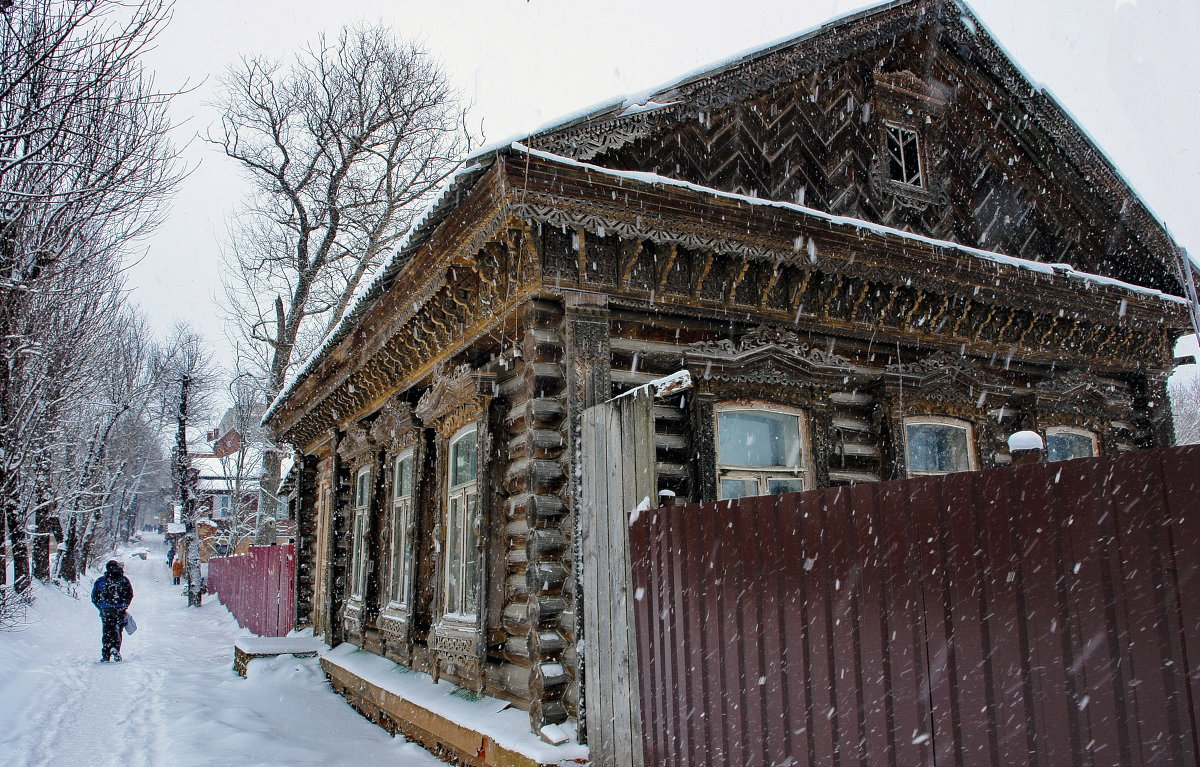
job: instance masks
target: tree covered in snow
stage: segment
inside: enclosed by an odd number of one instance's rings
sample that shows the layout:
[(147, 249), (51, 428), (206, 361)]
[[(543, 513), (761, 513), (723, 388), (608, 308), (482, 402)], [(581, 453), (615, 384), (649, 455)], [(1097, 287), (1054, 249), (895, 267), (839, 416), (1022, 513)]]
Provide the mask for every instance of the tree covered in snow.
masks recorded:
[(200, 606), (202, 590), (197, 522), (200, 517), (196, 493), (196, 471), (192, 468), (188, 434), (189, 424), (210, 413), (216, 377), (211, 358), (201, 337), (187, 326), (179, 325), (175, 330), (162, 355), (162, 370), (163, 414), (174, 426), (175, 438), (171, 456), (171, 478), (181, 519), (185, 527), (185, 573), (189, 606)]
[(49, 577), (51, 566), (47, 543), (65, 526), (67, 577), (77, 577), (114, 496), (133, 502), (128, 480), (146, 472), (130, 464), (118, 469), (108, 461), (113, 434), (135, 435), (133, 413), (144, 412), (141, 353), (147, 340), (138, 320), (126, 309), (121, 264), (131, 247), (160, 221), (165, 199), (177, 180), (166, 109), (172, 94), (157, 89), (139, 59), (170, 17), (165, 0), (24, 0), (0, 5), (0, 514), (4, 522), (5, 559), (13, 567), (13, 589), (25, 590), (31, 576)]
[(1194, 373), (1190, 375), (1186, 374), (1187, 367), (1197, 371), (1200, 366), (1187, 366), (1175, 374), (1170, 380), (1168, 386), (1174, 418), (1176, 444), (1182, 445), (1200, 443), (1200, 375)]
[[(249, 56), (224, 76), (221, 126), (209, 139), (241, 167), (254, 189), (231, 233), (226, 284), (229, 316), (246, 369), (256, 374), (267, 402), (280, 392), (292, 366), (305, 358), (340, 320), (363, 279), (381, 264), (414, 219), (419, 204), (452, 172), (470, 143), (457, 97), (434, 59), (417, 45), (399, 40), (387, 27), (344, 28), (334, 39), (321, 36), (289, 64)], [(264, 457), (264, 494), (259, 503), (265, 518), (271, 518), (275, 500), (270, 494), (278, 480), (279, 454), (269, 449)]]

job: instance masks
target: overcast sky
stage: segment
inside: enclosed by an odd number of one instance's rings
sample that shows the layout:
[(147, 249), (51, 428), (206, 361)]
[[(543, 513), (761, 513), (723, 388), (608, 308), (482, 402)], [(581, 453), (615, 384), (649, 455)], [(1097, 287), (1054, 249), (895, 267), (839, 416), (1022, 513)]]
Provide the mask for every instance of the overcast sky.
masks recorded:
[[(195, 137), (217, 121), (210, 106), (216, 77), (244, 53), (286, 58), (317, 34), (360, 21), (387, 23), (404, 36), (420, 40), (440, 61), (471, 104), (474, 124), (481, 125), (489, 143), (523, 134), (585, 106), (666, 83), (707, 64), (784, 39), (866, 5), (862, 0), (740, 0), (736, 2), (629, 0), (446, 0), (434, 3), (399, 0), (176, 0), (175, 16), (149, 60), (164, 88), (190, 82), (196, 90), (178, 98), (173, 108), (191, 174), (175, 198), (168, 223), (146, 244), (143, 258), (129, 271), (133, 297), (161, 333), (177, 320), (188, 320), (210, 340), (221, 363), (230, 364), (216, 303), (220, 298), (219, 261), (228, 219), (242, 197), (241, 180), (231, 162)], [(1100, 145), (1182, 245), (1200, 260), (1200, 72), (1200, 1), (1182, 0), (975, 0), (970, 5), (1010, 55), (1037, 82), (1046, 87)]]

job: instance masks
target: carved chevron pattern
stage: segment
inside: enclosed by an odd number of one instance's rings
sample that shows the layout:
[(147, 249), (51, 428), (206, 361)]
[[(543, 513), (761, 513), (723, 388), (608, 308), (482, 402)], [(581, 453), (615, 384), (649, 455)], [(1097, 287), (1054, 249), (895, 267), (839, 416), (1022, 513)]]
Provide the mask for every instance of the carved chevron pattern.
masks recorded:
[[(927, 30), (887, 39), (858, 56), (831, 63), (819, 72), (804, 72), (750, 96), (704, 110), (694, 104), (672, 110), (673, 119), (639, 124), (639, 134), (595, 155), (591, 162), (618, 169), (646, 170), (737, 193), (792, 202), (962, 244), (1050, 262), (1066, 262), (1086, 270), (1169, 291), (1178, 290), (1164, 257), (1138, 236), (1132, 210), (1128, 221), (1093, 194), (1085, 178), (1072, 178), (1060, 154), (1045, 143), (1051, 139), (1032, 124), (1006, 88), (972, 62), (941, 48), (935, 32)], [(946, 96), (947, 103), (924, 120), (915, 118), (913, 127), (921, 132), (928, 194), (915, 200), (879, 178), (882, 140), (881, 91), (875, 80), (877, 66), (888, 72), (911, 71)]]

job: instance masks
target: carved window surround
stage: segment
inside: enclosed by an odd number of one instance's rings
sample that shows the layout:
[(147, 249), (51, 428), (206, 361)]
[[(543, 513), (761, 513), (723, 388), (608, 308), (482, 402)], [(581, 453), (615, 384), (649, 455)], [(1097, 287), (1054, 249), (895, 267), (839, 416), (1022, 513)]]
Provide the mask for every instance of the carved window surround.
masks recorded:
[[(812, 443), (807, 415), (803, 410), (769, 401), (749, 400), (728, 400), (717, 403), (714, 408), (714, 426), (716, 437), (717, 486), (720, 499), (789, 492), (813, 488)], [(739, 416), (773, 420), (781, 429), (778, 437), (783, 440), (785, 449), (778, 462), (773, 464), (758, 462), (749, 450), (739, 454), (736, 437), (722, 434), (722, 421), (728, 429), (739, 429), (735, 420), (728, 420), (722, 416), (735, 418)], [(789, 441), (794, 441), (794, 457), (787, 448)], [(729, 493), (726, 489), (732, 489), (740, 494)], [(738, 457), (751, 459), (739, 461)]]
[[(342, 615), (346, 629), (351, 633), (360, 634), (366, 615), (364, 585), (373, 564), (369, 535), (371, 516), (374, 512), (372, 498), (375, 485), (375, 443), (369, 431), (361, 423), (350, 423), (337, 442), (337, 454), (348, 474), (351, 488), (349, 503), (350, 534), (352, 538), (350, 570), (350, 586)], [(365, 472), (367, 478), (366, 503), (362, 503), (359, 484)]]
[[(801, 406), (823, 399), (825, 393), (834, 387), (839, 389), (867, 382), (849, 359), (809, 344), (795, 332), (785, 328), (758, 325), (736, 339), (724, 339), (693, 344), (684, 354), (684, 363), (691, 374), (698, 392), (721, 398), (755, 398)], [(780, 390), (790, 392), (788, 399), (779, 399)]]
[[(487, 543), (485, 534), (479, 535), (476, 542), (476, 565), (480, 580), (478, 591), (480, 599), (473, 622), (462, 622), (445, 615), (446, 598), (445, 567), (449, 479), (448, 462), (451, 437), (465, 427), (475, 423), (478, 455), (479, 515), (486, 521), (489, 510), (488, 505), (487, 459), (491, 439), (486, 416), (493, 394), (496, 374), (474, 371), (464, 364), (451, 373), (435, 375), (435, 384), (420, 399), (414, 412), (421, 422), (432, 427), (436, 431), (435, 450), (436, 497), (440, 506), (434, 535), (439, 544), (440, 557), (434, 572), (440, 573), (436, 601), (441, 618), (435, 623), (430, 636), (430, 648), (434, 655), (435, 678), (444, 671), (464, 681), (481, 685), (484, 656), (485, 595), (487, 589), (484, 553)], [(480, 525), (482, 534), (489, 527), (485, 522)]]
[[(415, 505), (423, 478), (417, 468), (423, 464), (422, 426), (416, 417), (411, 405), (393, 398), (386, 402), (371, 426), (371, 437), (385, 450), (387, 462), (383, 470), (384, 485), (390, 513), (386, 516), (382, 538), (388, 542), (386, 557), (388, 562), (387, 583), (381, 587), (386, 589), (379, 621), (380, 629), (390, 644), (408, 645), (411, 625), (409, 617), (417, 553), (414, 546), (416, 517)], [(398, 463), (407, 459), (407, 496), (397, 499)], [(407, 566), (408, 573), (406, 580), (401, 569)]]
[[(936, 83), (929, 83), (910, 71), (890, 72), (876, 71), (874, 75), (874, 92), (871, 104), (870, 118), (876, 125), (876, 148), (870, 172), (871, 185), (875, 193), (907, 207), (923, 209), (931, 204), (942, 205), (948, 201), (936, 175), (936, 169), (930, 161), (932, 153), (931, 141), (937, 140), (935, 126), (948, 100), (948, 89)], [(891, 171), (892, 147), (898, 136), (911, 140), (915, 145), (907, 148), (915, 151), (916, 168), (906, 168), (908, 180), (896, 180)]]
[[(941, 475), (961, 471), (973, 471), (979, 469), (978, 448), (974, 425), (968, 421), (936, 415), (904, 417), (905, 462), (909, 476)], [(928, 456), (924, 465), (917, 460), (917, 430), (933, 431), (948, 443), (947, 455), (957, 465), (951, 466), (934, 466), (926, 465), (929, 459), (937, 460), (937, 455)], [(961, 438), (961, 454), (954, 449)], [(934, 452), (940, 452), (935, 447)]]

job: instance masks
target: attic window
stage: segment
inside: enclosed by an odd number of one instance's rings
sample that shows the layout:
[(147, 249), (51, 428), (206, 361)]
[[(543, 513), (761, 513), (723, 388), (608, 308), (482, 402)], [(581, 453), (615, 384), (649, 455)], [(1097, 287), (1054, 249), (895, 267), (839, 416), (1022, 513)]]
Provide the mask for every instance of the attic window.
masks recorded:
[(888, 174), (891, 181), (917, 187), (924, 187), (920, 158), (919, 136), (915, 131), (892, 124), (886, 124), (886, 142)]

